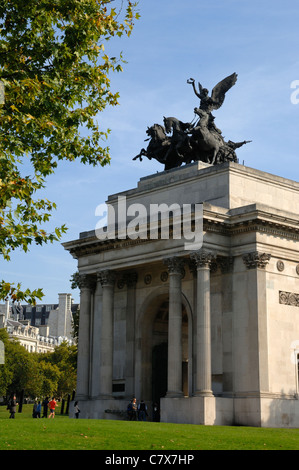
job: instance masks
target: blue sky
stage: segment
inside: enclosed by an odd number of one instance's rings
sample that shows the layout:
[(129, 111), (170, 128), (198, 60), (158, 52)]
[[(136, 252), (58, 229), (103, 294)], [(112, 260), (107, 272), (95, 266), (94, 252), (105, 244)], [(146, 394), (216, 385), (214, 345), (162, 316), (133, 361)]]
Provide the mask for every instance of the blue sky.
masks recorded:
[[(299, 137), (298, 127), (299, 105), (291, 103), (292, 82), (299, 79), (299, 7), (298, 0), (250, 0), (157, 0), (139, 0), (140, 17), (130, 38), (112, 39), (107, 45), (107, 54), (116, 55), (122, 51), (127, 62), (122, 73), (111, 75), (112, 89), (120, 92), (120, 106), (108, 109), (97, 117), (102, 129), (111, 128), (109, 142), (112, 164), (103, 168), (94, 168), (75, 163), (62, 163), (54, 175), (48, 179), (45, 195), (58, 206), (52, 217), (51, 224), (58, 226), (65, 223), (69, 228), (62, 242), (77, 239), (80, 232), (94, 229), (98, 219), (95, 215), (96, 207), (107, 200), (108, 195), (136, 187), (140, 178), (163, 170), (163, 166), (153, 160), (131, 161), (145, 145), (146, 127), (156, 123), (163, 124), (163, 116), (174, 116), (183, 121), (192, 121), (194, 114), (193, 110), (199, 103), (186, 79), (192, 77), (210, 90), (222, 79), (235, 71), (238, 75), (238, 82), (227, 94), (223, 106), (215, 112), (215, 122), (227, 140), (240, 141), (245, 139), (254, 141), (238, 150), (239, 161), (247, 166), (298, 181)], [(71, 289), (69, 279), (77, 268), (77, 263), (59, 242), (41, 247), (34, 247), (26, 254), (15, 252), (10, 263), (1, 261), (1, 274), (4, 279), (11, 282), (21, 282), (23, 287), (42, 287), (45, 294), (43, 303), (57, 303), (58, 293), (71, 292), (75, 301), (79, 303), (79, 291)]]

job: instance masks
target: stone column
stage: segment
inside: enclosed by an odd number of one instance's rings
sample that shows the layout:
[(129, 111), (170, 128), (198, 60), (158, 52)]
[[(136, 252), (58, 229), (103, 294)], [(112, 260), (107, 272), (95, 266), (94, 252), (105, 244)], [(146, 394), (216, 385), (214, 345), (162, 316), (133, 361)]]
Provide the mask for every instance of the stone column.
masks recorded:
[(169, 314), (168, 337), (168, 380), (167, 393), (166, 397), (179, 397), (183, 396), (182, 387), (182, 303), (181, 280), (183, 272), (183, 260), (176, 257), (165, 259), (164, 264), (168, 265), (169, 275)]
[(135, 323), (135, 314), (137, 274), (136, 272), (129, 272), (125, 274), (125, 282), (127, 286), (127, 295), (126, 318), (126, 347), (125, 370), (125, 390), (127, 399), (131, 399), (135, 392)]
[(93, 400), (99, 398), (100, 390), (100, 377), (99, 373), (100, 365), (100, 342), (101, 332), (102, 310), (103, 312), (102, 303), (102, 286), (98, 275), (97, 277), (96, 290), (95, 289), (94, 298), (93, 318), (92, 327), (92, 345), (91, 362), (91, 366), (90, 395)]
[(90, 354), (91, 316), (92, 296), (92, 292), (94, 288), (94, 279), (92, 276), (84, 275), (80, 275), (78, 283), (80, 288), (80, 314), (79, 323), (78, 346), (77, 375), (77, 384), (76, 397), (78, 400), (83, 399), (88, 399), (89, 395), (90, 367)]
[(102, 314), (100, 331), (101, 331), (99, 340), (100, 344), (100, 365), (99, 370), (100, 398), (107, 399), (112, 397), (113, 358), (113, 329), (114, 307), (114, 294), (115, 272), (108, 270), (104, 270), (98, 273), (98, 278), (102, 286)]
[(191, 253), (191, 258), (195, 261), (197, 269), (197, 294), (196, 317), (196, 379), (194, 395), (197, 396), (213, 396), (211, 381), (211, 329), (210, 306), (210, 268), (211, 262), (214, 258), (213, 253), (208, 253), (200, 249), (198, 252)]

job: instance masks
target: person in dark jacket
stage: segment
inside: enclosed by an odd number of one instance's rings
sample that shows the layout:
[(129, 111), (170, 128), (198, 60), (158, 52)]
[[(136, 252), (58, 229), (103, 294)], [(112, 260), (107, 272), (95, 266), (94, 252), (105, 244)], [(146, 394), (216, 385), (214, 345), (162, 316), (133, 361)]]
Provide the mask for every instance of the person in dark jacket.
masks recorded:
[(16, 396), (13, 396), (13, 397), (10, 403), (10, 417), (8, 418), (13, 419), (15, 418), (16, 408), (18, 404), (16, 400)]
[(43, 414), (42, 418), (47, 418), (48, 408), (49, 400), (47, 396), (43, 401), (42, 403), (43, 409)]
[(138, 417), (140, 421), (146, 421), (147, 411), (147, 406), (143, 400), (141, 400), (140, 404), (138, 406)]

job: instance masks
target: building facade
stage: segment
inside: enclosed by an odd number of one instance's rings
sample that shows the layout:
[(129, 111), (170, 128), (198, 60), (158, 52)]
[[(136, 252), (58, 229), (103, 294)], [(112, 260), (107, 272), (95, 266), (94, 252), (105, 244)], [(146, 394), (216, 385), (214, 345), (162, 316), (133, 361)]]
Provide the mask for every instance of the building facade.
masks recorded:
[(61, 342), (66, 341), (70, 344), (76, 343), (73, 336), (73, 327), (72, 323), (73, 315), (79, 308), (78, 304), (73, 303), (71, 294), (59, 294), (59, 299), (58, 304), (39, 304), (34, 306), (17, 304), (10, 305), (8, 301), (4, 305), (0, 306), (0, 328), (6, 328), (10, 337), (17, 340), (30, 352), (44, 353), (53, 351)]
[[(117, 222), (116, 236), (100, 239), (95, 231), (83, 232), (78, 240), (68, 242), (63, 245), (78, 261), (81, 288), (78, 363), (77, 398), (80, 402), (81, 416), (87, 418), (108, 418), (124, 411), (132, 396), (145, 400), (150, 410), (152, 402), (160, 402), (161, 421), (179, 423), (295, 427), (299, 426), (298, 377), (299, 333), (299, 251), (299, 183), (230, 162), (213, 166), (198, 162), (176, 169), (140, 179), (137, 188), (108, 197), (108, 201)], [(186, 238), (176, 236), (176, 230), (185, 220), (176, 223), (173, 215), (168, 238), (162, 236), (165, 220), (157, 217), (155, 227), (149, 227), (148, 215), (156, 204), (175, 205), (192, 208), (192, 222), (197, 238), (186, 244)], [(139, 218), (138, 231), (133, 216), (145, 208), (143, 228)], [(202, 225), (196, 225), (196, 205), (202, 207)], [(126, 205), (125, 220), (123, 216), (124, 201)]]

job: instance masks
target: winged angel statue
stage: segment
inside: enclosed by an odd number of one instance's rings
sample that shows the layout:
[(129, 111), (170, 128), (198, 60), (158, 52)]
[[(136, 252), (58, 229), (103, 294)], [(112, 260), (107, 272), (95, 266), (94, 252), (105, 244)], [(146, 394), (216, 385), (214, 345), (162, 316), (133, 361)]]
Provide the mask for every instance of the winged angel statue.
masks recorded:
[(227, 91), (237, 82), (237, 73), (233, 74), (225, 78), (214, 87), (210, 97), (208, 90), (199, 83), (197, 91), (194, 78), (190, 78), (187, 83), (192, 85), (195, 94), (200, 100), (200, 107), (193, 109), (196, 117), (195, 123), (185, 123), (173, 117), (164, 117), (164, 126), (156, 124), (148, 128), (146, 132), (149, 137), (149, 143), (147, 149), (142, 148), (140, 152), (133, 160), (140, 159), (144, 156), (150, 159), (154, 158), (164, 165), (165, 170), (177, 167), (185, 163), (189, 163), (200, 160), (212, 164), (216, 164), (228, 161), (238, 161), (235, 150), (250, 141), (235, 142), (231, 141), (225, 141), (220, 130), (216, 126), (214, 122), (215, 118), (212, 113), (212, 111), (219, 109), (223, 104)]

